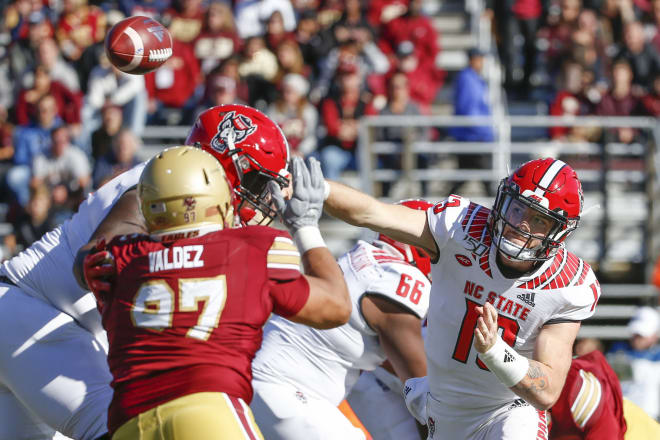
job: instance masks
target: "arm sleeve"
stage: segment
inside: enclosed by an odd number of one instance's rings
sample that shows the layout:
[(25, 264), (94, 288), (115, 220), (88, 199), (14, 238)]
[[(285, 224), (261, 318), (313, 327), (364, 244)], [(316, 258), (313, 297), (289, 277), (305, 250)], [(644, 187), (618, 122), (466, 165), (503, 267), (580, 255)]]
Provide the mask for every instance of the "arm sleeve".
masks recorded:
[(285, 318), (295, 315), (301, 310), (308, 300), (310, 292), (310, 286), (305, 276), (301, 274), (298, 278), (286, 281), (271, 281), (271, 296), (273, 303), (273, 312)]

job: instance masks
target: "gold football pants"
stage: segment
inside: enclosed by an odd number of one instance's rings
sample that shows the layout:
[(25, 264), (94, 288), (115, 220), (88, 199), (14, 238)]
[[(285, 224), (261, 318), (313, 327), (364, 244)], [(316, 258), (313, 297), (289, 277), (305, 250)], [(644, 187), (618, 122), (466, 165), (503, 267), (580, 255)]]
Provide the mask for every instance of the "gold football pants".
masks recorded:
[(258, 440), (264, 439), (256, 424), (249, 408), (242, 400), (220, 392), (201, 392), (181, 397), (151, 409), (133, 418), (121, 426), (112, 436), (112, 440), (231, 440), (237, 439)]

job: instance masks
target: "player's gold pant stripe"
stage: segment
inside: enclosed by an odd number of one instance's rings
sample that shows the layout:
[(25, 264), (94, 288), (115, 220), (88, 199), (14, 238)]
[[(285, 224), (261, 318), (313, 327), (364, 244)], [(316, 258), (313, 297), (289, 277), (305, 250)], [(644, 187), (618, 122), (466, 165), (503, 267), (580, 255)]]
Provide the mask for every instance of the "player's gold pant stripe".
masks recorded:
[(205, 392), (187, 395), (158, 406), (135, 417), (124, 424), (112, 435), (112, 440), (264, 440), (248, 406), (240, 399), (217, 392)]

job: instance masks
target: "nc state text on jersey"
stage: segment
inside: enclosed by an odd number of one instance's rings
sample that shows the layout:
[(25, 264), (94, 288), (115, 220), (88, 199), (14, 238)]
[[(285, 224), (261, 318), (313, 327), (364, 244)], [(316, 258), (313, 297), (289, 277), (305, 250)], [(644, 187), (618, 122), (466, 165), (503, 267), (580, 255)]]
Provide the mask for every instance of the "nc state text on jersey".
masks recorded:
[[(505, 313), (509, 315), (525, 321), (531, 309), (517, 302), (496, 293), (497, 292), (489, 291), (487, 297), (487, 301), (491, 303), (498, 311), (500, 313)], [(484, 287), (472, 281), (466, 280), (463, 294), (479, 299), (483, 298)]]
[(204, 250), (204, 245), (188, 245), (186, 246), (176, 246), (148, 253), (149, 263), (149, 271), (152, 272), (175, 269), (204, 267), (204, 261), (200, 259)]

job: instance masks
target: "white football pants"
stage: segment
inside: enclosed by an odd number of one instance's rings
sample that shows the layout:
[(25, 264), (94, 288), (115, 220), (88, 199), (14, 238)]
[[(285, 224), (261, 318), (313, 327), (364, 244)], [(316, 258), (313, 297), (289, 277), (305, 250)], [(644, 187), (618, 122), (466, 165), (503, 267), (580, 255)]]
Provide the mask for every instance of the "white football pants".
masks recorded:
[(365, 440), (365, 435), (361, 430), (353, 426), (349, 420), (340, 412), (338, 408), (327, 400), (315, 398), (306, 395), (289, 384), (276, 384), (253, 380), (254, 396), (250, 406), (256, 421), (266, 440)]
[(45, 302), (27, 295), (15, 286), (0, 283), (0, 385), (4, 386), (0, 391), (0, 440), (35, 439), (52, 439), (54, 434), (39, 421), (75, 440), (92, 440), (107, 432), (107, 409), (112, 397), (111, 380), (104, 346), (91, 333), (80, 326), (68, 315), (60, 312)]

